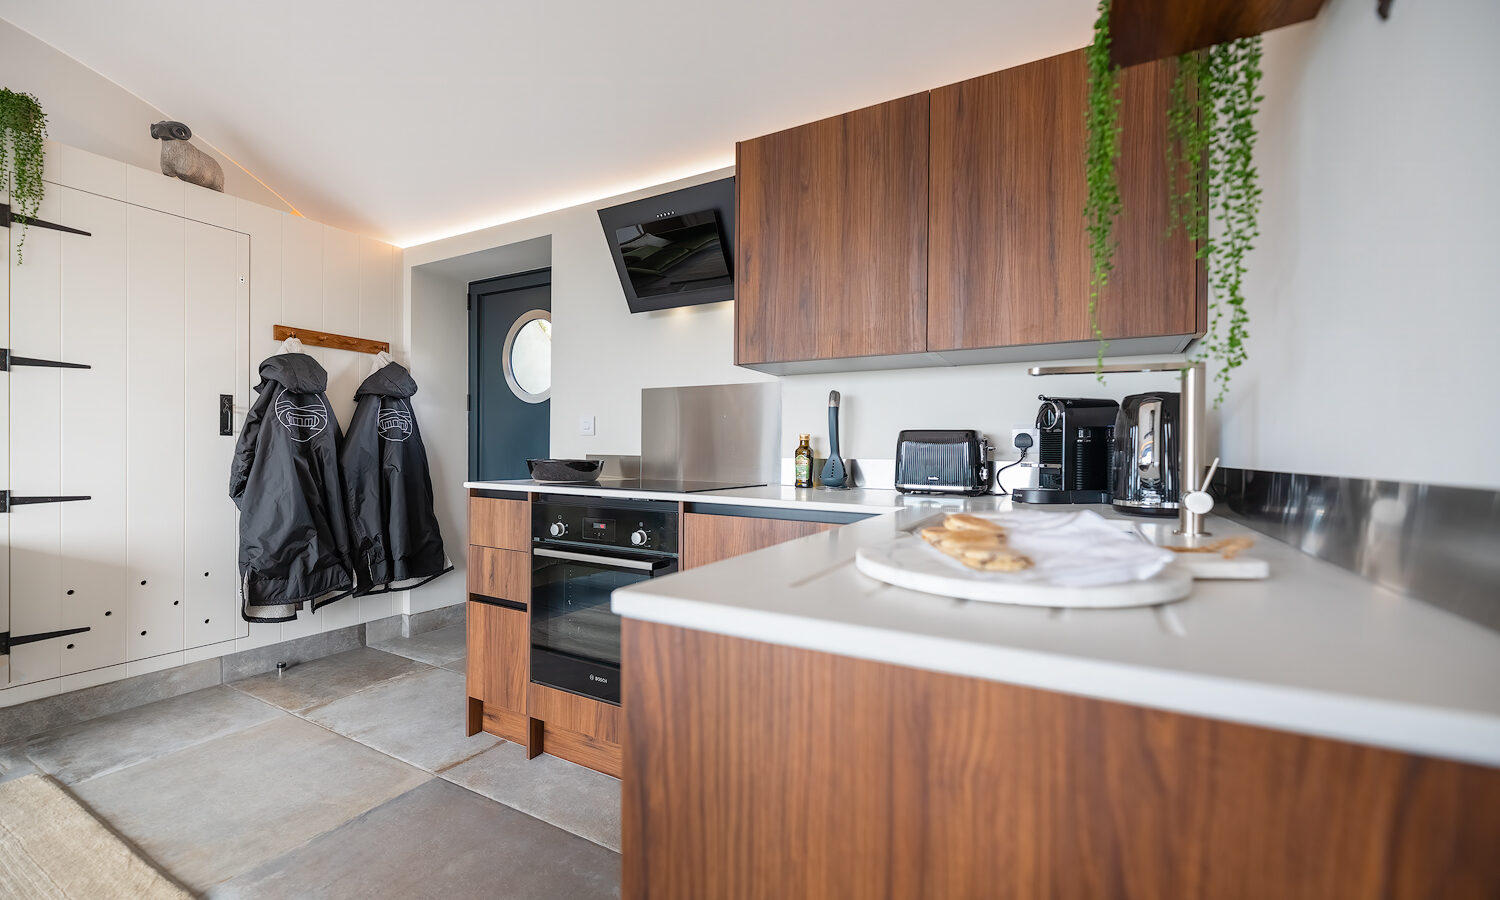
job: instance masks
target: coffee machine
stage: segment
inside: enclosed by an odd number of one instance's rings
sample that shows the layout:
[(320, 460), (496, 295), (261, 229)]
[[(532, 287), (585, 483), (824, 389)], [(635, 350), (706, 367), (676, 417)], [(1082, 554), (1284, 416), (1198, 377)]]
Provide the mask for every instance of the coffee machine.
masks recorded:
[(1108, 503), (1111, 496), (1111, 454), (1119, 406), (1115, 400), (1086, 398), (1054, 398), (1043, 395), (1035, 424), (1039, 434), (1038, 487), (1017, 489), (1011, 493), (1015, 502), (1036, 504)]
[(1137, 515), (1166, 517), (1178, 515), (1181, 488), (1179, 467), (1181, 433), (1180, 394), (1176, 392), (1154, 392), (1127, 396), (1120, 405), (1114, 429), (1114, 444), (1112, 454), (1112, 505), (1121, 512)]

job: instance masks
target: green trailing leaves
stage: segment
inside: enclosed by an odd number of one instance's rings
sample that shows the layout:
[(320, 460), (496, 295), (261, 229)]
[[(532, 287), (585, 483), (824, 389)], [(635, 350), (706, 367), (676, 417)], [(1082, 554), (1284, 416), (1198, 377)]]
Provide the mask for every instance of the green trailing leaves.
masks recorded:
[[(1098, 310), (1100, 295), (1112, 270), (1116, 244), (1113, 228), (1122, 206), (1117, 169), (1120, 147), (1119, 105), (1120, 97), (1118, 68), (1111, 63), (1109, 25), (1110, 0), (1100, 0), (1092, 44), (1086, 50), (1089, 77), (1086, 116), (1085, 168), (1087, 189), (1085, 219), (1090, 248), (1091, 270), (1088, 310), (1091, 329), (1098, 342), (1098, 365), (1102, 368), (1104, 354), (1108, 346), (1099, 323)], [(1103, 383), (1102, 370), (1097, 377)]]
[(1261, 193), (1252, 157), (1257, 135), (1254, 118), (1260, 102), (1261, 38), (1257, 35), (1179, 57), (1168, 117), (1170, 163), (1177, 179), (1171, 226), (1183, 228), (1198, 244), (1198, 256), (1207, 262), (1212, 293), (1207, 331), (1199, 346), (1197, 361), (1218, 361), (1216, 407), (1226, 397), (1233, 371), (1247, 360), (1248, 320), (1243, 287), (1247, 256), (1259, 234), (1257, 222)]
[[(43, 196), (44, 142), (47, 134), (45, 114), (35, 96), (0, 88), (0, 193), (8, 193), (14, 214), (28, 218), (37, 216)], [(23, 221), (17, 244), (17, 263), (21, 262), (27, 227)]]

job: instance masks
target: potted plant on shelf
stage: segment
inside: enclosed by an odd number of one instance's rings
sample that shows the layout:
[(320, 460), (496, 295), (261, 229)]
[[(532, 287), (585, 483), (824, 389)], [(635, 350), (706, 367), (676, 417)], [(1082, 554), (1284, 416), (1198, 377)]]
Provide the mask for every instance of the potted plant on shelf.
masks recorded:
[[(1198, 345), (1196, 361), (1214, 362), (1218, 384), (1215, 406), (1225, 398), (1233, 370), (1247, 360), (1248, 320), (1243, 287), (1247, 255), (1259, 233), (1257, 221), (1261, 193), (1252, 154), (1257, 135), (1254, 118), (1262, 97), (1257, 93), (1261, 74), (1261, 36), (1254, 35), (1179, 55), (1167, 121), (1173, 209), (1172, 228), (1181, 227), (1198, 245), (1197, 255), (1208, 267), (1211, 292), (1207, 332)], [(1090, 322), (1099, 344), (1100, 365), (1107, 345), (1098, 323), (1098, 297), (1112, 270), (1115, 247), (1113, 225), (1122, 212), (1116, 169), (1122, 132), (1118, 121), (1119, 69), (1110, 58), (1110, 0), (1101, 0), (1087, 57), (1089, 71), (1085, 158), (1087, 193), (1085, 212), (1091, 259)]]
[(15, 219), (21, 222), (22, 227), (17, 244), (17, 264), (21, 263), (27, 223), (37, 215), (44, 192), (43, 178), (46, 131), (46, 115), (36, 97), (28, 93), (19, 93), (0, 87), (0, 195), (8, 192)]

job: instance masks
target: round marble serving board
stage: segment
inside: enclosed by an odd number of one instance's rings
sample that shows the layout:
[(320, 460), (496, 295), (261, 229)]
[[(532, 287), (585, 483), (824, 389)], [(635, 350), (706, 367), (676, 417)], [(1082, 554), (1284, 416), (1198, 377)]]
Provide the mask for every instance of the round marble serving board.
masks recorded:
[(1072, 587), (1020, 580), (1007, 573), (974, 571), (945, 556), (914, 535), (907, 534), (887, 542), (858, 549), (856, 556), (856, 568), (865, 575), (898, 587), (954, 598), (1001, 603), (1059, 608), (1123, 608), (1155, 605), (1182, 599), (1192, 591), (1193, 575), (1172, 563), (1150, 578), (1138, 581), (1091, 587)]

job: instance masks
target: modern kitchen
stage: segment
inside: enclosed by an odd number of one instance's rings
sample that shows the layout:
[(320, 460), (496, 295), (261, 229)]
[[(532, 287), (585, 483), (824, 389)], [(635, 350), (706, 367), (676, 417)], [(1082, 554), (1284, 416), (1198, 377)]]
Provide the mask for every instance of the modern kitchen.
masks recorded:
[(177, 0), (129, 0), (88, 20), (73, 0), (45, 8), (0, 0), (0, 250), (5, 250), (0, 635), (0, 897), (1219, 898), (1496, 898), (1500, 881), (1500, 424), (1482, 414), (1499, 308), (1486, 285), (1500, 231), (1484, 214), (1500, 200), (1500, 58), (1479, 46), (1500, 12), (1481, 0), (1318, 0), (1251, 5), (1187, 0), (792, 7), (495, 10), (461, 2), (373, 11), (353, 28), (331, 4), (231, 10), (204, 32)]

